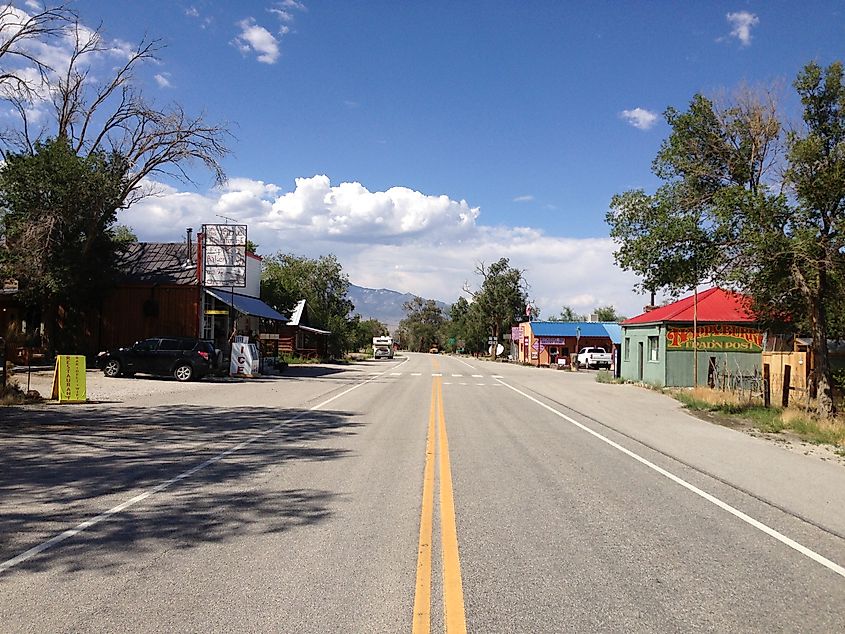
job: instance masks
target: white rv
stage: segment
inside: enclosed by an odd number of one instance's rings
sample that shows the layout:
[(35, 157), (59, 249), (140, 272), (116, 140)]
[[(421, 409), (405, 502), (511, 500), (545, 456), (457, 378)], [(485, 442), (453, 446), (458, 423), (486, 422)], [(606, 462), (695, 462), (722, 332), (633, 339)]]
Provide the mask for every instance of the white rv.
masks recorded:
[(392, 359), (394, 356), (394, 350), (392, 337), (387, 336), (373, 337), (373, 354), (375, 359), (384, 358)]

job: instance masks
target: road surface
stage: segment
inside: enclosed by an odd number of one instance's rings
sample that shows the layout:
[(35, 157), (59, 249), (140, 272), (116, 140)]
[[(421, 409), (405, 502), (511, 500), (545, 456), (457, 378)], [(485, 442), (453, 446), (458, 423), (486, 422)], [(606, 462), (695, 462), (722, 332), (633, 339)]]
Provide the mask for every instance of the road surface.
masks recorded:
[[(119, 399), (95, 404), (0, 409), (0, 632), (532, 632), (845, 631), (845, 469), (688, 416), (673, 399), (635, 386), (598, 384), (593, 372), (569, 373), (440, 355), (408, 354), (397, 359), (291, 369), (286, 375), (241, 382), (200, 382), (188, 387), (153, 379), (114, 379)], [(117, 389), (128, 381), (154, 388), (136, 399)]]

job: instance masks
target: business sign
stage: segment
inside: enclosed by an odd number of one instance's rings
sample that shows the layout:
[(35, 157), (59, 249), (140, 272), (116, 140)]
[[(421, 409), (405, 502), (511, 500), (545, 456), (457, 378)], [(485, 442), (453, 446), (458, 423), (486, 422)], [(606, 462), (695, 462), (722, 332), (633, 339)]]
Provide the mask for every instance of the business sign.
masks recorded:
[(517, 341), (523, 337), (523, 330), (521, 326), (519, 327), (511, 327), (511, 340)]
[[(763, 333), (756, 329), (747, 327), (724, 324), (709, 324), (697, 327), (697, 338), (692, 327), (676, 328), (668, 328), (667, 333), (667, 350), (693, 350), (714, 351), (761, 352), (763, 344)], [(698, 343), (693, 343), (696, 338)]]
[(84, 355), (58, 355), (56, 361), (54, 372), (52, 391), (52, 398), (57, 400), (61, 403), (83, 403), (87, 401), (86, 386), (86, 364)]
[(203, 285), (217, 287), (246, 287), (246, 259), (247, 225), (238, 225), (218, 224), (216, 225), (203, 225), (204, 242), (203, 255)]
[(538, 338), (541, 343), (546, 346), (553, 345), (565, 345), (567, 340), (563, 337), (542, 336)]

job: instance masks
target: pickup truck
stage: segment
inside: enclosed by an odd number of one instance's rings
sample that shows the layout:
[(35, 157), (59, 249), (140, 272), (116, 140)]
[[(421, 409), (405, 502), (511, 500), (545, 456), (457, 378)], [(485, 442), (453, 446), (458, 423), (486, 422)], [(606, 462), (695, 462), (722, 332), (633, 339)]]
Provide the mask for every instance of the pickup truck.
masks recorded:
[(603, 348), (597, 347), (586, 347), (581, 349), (577, 356), (577, 361), (580, 366), (589, 369), (595, 367), (603, 367), (610, 368), (612, 360), (612, 355)]

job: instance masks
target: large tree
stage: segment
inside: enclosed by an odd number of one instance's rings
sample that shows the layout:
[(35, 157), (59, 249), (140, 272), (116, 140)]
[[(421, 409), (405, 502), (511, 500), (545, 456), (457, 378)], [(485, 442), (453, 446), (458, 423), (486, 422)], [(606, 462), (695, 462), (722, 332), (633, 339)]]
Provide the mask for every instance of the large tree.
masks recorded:
[[(502, 258), (488, 266), (481, 262), (476, 267), (476, 274), (481, 277), (481, 286), (476, 290), (472, 290), (467, 282), (464, 286), (464, 292), (471, 297), (473, 306), (484, 323), (487, 333), (498, 342), (502, 334), (510, 331), (511, 325), (517, 322), (524, 313), (528, 298), (528, 285), (521, 270), (511, 267), (507, 258)], [(496, 357), (496, 347), (493, 345), (493, 356)]]
[(406, 313), (406, 318), (401, 321), (399, 325), (403, 346), (409, 350), (426, 351), (433, 347), (441, 347), (443, 338), (443, 329), (445, 321), (441, 309), (434, 300), (427, 300), (416, 295), (412, 300), (406, 302), (402, 305)]
[(315, 326), (332, 331), (329, 340), (329, 353), (333, 356), (341, 356), (354, 345), (355, 331), (355, 321), (352, 316), (354, 306), (348, 297), (349, 281), (335, 255), (326, 255), (315, 259), (289, 254), (279, 253), (264, 260), (261, 284), (261, 298), (280, 311), (290, 311), (301, 298), (306, 300), (310, 314)]
[[(51, 355), (58, 348), (68, 349), (74, 342), (66, 337), (62, 340), (55, 339), (59, 308), (63, 307), (65, 327), (79, 317), (82, 309), (94, 303), (113, 280), (116, 254), (129, 237), (119, 238), (114, 223), (124, 187), (125, 170), (122, 155), (95, 152), (80, 158), (63, 138), (36, 143), (32, 153), (8, 154), (0, 172), (0, 232), (6, 245), (0, 252), (0, 275), (18, 280), (22, 303), (40, 306), (45, 331), (42, 344)], [(69, 335), (73, 329), (65, 328), (62, 333)]]
[(673, 130), (656, 157), (653, 170), (665, 183), (652, 195), (634, 190), (614, 197), (607, 219), (619, 248), (615, 254), (617, 264), (642, 276), (642, 289), (680, 292), (706, 280), (736, 285), (754, 298), (756, 312), (764, 322), (806, 327), (813, 338), (815, 365), (813, 380), (819, 411), (830, 417), (834, 414), (828, 358), (829, 310), (841, 308), (843, 269), (845, 201), (845, 102), (841, 64), (834, 63), (825, 71), (815, 64), (808, 64), (794, 83), (804, 106), (804, 129), (785, 135), (771, 92), (742, 91), (729, 105), (719, 105), (697, 94), (686, 113), (668, 109), (665, 117)]

